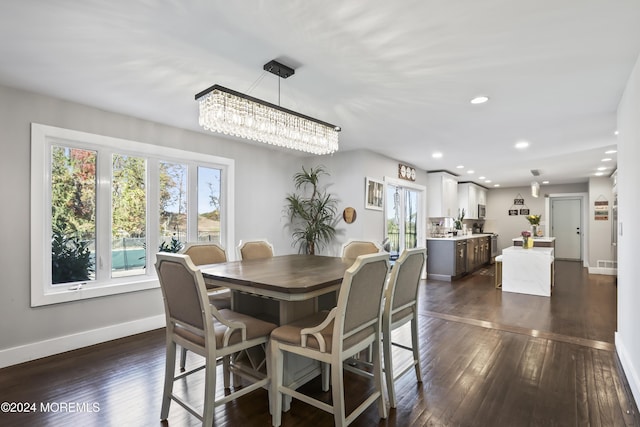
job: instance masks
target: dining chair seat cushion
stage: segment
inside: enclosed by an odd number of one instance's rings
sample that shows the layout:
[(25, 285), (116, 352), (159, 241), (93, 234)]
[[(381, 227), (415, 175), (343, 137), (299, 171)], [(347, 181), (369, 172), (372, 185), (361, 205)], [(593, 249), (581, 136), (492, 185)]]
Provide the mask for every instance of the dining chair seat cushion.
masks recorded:
[[(229, 321), (243, 322), (246, 326), (246, 337), (247, 341), (267, 335), (278, 326), (277, 325), (239, 313), (227, 309), (218, 310), (222, 317)], [(175, 334), (187, 340), (203, 347), (205, 344), (205, 340), (204, 336), (199, 335), (180, 327), (176, 327)], [(214, 319), (213, 320), (217, 348), (224, 348), (223, 343), (224, 333), (227, 331), (228, 327)], [(242, 340), (242, 335), (240, 330), (236, 330), (231, 335), (229, 341), (229, 345), (236, 344)]]
[[(323, 322), (329, 313), (328, 311), (322, 311), (279, 327), (273, 330), (271, 334), (271, 339), (298, 346), (302, 346), (302, 340), (301, 329), (313, 327)], [(344, 340), (344, 349), (348, 349), (353, 345), (358, 343), (373, 332), (375, 328), (371, 327), (358, 332)], [(332, 353), (332, 343), (334, 322), (332, 321), (320, 332), (325, 342), (325, 353)], [(320, 347), (316, 338), (312, 334), (307, 334), (306, 348), (314, 349), (319, 351)]]

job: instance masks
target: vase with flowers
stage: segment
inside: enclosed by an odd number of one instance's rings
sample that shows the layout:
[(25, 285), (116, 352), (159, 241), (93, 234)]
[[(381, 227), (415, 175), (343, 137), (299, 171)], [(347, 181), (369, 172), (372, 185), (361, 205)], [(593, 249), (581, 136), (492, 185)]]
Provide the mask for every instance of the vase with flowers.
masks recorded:
[(527, 215), (526, 218), (532, 227), (532, 236), (537, 238), (538, 234), (538, 227), (540, 223), (540, 221), (541, 215), (535, 215), (531, 214), (533, 215)]
[(523, 245), (521, 246), (525, 249), (533, 247), (533, 241), (531, 238), (531, 232), (527, 231), (522, 231), (521, 234), (523, 241)]

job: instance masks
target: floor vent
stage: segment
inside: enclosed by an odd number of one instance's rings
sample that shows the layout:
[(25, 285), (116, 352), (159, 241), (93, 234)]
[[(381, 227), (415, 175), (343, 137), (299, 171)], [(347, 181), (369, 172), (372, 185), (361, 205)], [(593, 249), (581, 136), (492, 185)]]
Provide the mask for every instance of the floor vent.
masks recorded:
[(597, 260), (597, 268), (617, 269), (617, 261), (609, 260)]

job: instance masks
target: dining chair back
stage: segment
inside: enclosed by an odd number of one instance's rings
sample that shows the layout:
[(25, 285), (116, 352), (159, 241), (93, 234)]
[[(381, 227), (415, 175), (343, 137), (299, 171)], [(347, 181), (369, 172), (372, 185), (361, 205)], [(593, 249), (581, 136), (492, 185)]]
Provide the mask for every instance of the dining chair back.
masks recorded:
[(237, 248), (237, 254), (239, 259), (242, 260), (258, 259), (269, 258), (274, 256), (274, 252), (273, 245), (264, 239), (256, 239), (258, 240), (244, 241), (244, 243), (241, 239)]
[[(426, 259), (426, 248), (421, 248), (405, 249), (393, 266), (385, 295), (384, 309), (382, 318), (383, 338), (384, 368), (390, 403), (391, 407), (395, 408), (397, 403), (394, 384), (394, 380), (405, 373), (413, 367), (415, 370), (417, 381), (421, 382), (420, 356), (417, 326), (418, 315), (417, 310), (417, 300), (420, 280)], [(392, 345), (411, 351), (413, 358), (411, 364), (395, 375), (392, 356)], [(407, 323), (411, 321), (411, 347), (392, 342), (392, 331)]]
[[(334, 415), (335, 426), (345, 426), (349, 424), (370, 405), (377, 402), (380, 418), (386, 418), (387, 412), (384, 396), (380, 347), (382, 300), (389, 269), (388, 254), (364, 254), (357, 258), (355, 263), (346, 271), (340, 289), (337, 306), (328, 313), (317, 313), (311, 316), (277, 328), (271, 334), (269, 358), (270, 374), (272, 378), (271, 389), (273, 426), (279, 426), (281, 421), (282, 394), (296, 398)], [(284, 384), (284, 352), (301, 355), (330, 365), (331, 375), (332, 405), (328, 404), (296, 391), (299, 384)], [(343, 362), (371, 345), (373, 349), (373, 391), (350, 414), (346, 415), (344, 389)]]
[(382, 246), (373, 241), (363, 240), (350, 239), (342, 245), (341, 252), (342, 260), (351, 264), (355, 261), (358, 256), (363, 255), (377, 253), (384, 251)]
[[(222, 358), (224, 371), (233, 371), (237, 376), (242, 374), (232, 363), (231, 354), (236, 359), (237, 354), (250, 348), (263, 346), (268, 342), (269, 334), (277, 325), (225, 309), (219, 310), (209, 304), (207, 292), (201, 272), (186, 254), (157, 253), (155, 265), (162, 291), (165, 308), (166, 324), (166, 355), (165, 376), (161, 412), (161, 420), (167, 419), (172, 399), (208, 426), (213, 424), (214, 408), (248, 393), (269, 383), (268, 375), (261, 374), (242, 376), (252, 384), (227, 394), (216, 400), (217, 359)], [(173, 382), (203, 369), (205, 370), (204, 410), (200, 412), (187, 400), (173, 393)], [(176, 344), (205, 358), (204, 366), (200, 366), (176, 376), (175, 371)], [(261, 367), (257, 365), (254, 370), (259, 371)]]
[(206, 242), (192, 242), (186, 244), (182, 252), (190, 257), (192, 262), (197, 266), (209, 264), (214, 264), (228, 261), (225, 249), (221, 246), (219, 244)]

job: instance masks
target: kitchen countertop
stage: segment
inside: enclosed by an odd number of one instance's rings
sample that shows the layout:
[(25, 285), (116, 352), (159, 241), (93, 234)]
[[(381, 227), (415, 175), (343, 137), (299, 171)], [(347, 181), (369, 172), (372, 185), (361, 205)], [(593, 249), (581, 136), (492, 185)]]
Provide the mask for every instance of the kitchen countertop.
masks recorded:
[(427, 237), (426, 239), (427, 241), (432, 240), (446, 240), (453, 241), (470, 239), (477, 238), (485, 237), (489, 237), (493, 235), (493, 233), (478, 233), (480, 234), (462, 235), (447, 237)]
[[(542, 242), (551, 242), (555, 241), (556, 238), (554, 237), (533, 237), (534, 242), (535, 241)], [(516, 237), (518, 238), (513, 238), (512, 241), (521, 241), (523, 240), (522, 237)]]

